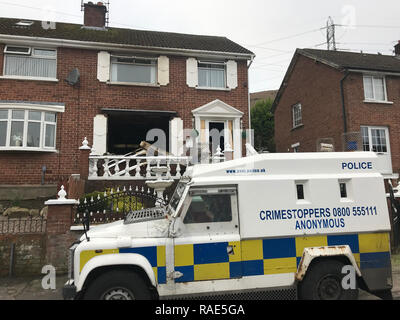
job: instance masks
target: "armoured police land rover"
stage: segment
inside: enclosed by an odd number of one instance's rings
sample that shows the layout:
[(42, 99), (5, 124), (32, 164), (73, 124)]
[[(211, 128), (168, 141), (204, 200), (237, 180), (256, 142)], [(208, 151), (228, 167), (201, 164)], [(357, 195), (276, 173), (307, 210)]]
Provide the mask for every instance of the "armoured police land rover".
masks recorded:
[(169, 299), (200, 296), (205, 298), (217, 295), (223, 298), (246, 298), (357, 299), (358, 287), (381, 296), (390, 296), (392, 285), (390, 254), (390, 225), (383, 178), (376, 168), (377, 157), (373, 152), (336, 153), (262, 154), (216, 164), (190, 166), (180, 181), (167, 207), (161, 207), (128, 213), (125, 220), (90, 228), (89, 232), (70, 248), (70, 278), (64, 288), (64, 298), (103, 299)]

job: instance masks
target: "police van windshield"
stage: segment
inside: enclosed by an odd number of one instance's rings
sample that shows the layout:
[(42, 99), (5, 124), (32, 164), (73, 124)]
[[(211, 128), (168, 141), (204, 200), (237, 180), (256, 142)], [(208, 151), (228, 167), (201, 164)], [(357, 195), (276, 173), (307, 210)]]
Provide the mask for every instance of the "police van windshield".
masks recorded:
[(187, 182), (180, 181), (177, 186), (173, 195), (172, 196), (170, 201), (169, 204), (170, 213), (174, 213), (180, 201), (184, 191), (187, 184)]

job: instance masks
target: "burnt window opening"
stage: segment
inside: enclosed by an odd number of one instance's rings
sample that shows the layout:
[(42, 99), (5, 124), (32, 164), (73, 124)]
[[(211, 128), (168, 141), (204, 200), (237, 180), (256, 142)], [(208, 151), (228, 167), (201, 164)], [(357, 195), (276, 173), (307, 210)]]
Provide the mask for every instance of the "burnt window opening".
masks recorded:
[[(158, 143), (158, 144), (162, 150), (169, 151), (169, 123), (170, 117), (164, 117), (157, 115), (132, 113), (128, 112), (124, 112), (120, 113), (111, 113), (108, 115), (107, 148), (108, 153), (122, 155), (139, 150), (141, 141), (145, 141), (151, 144)], [(146, 136), (151, 129), (159, 129), (163, 131), (165, 135), (165, 143), (161, 143), (166, 147), (162, 147), (157, 137), (154, 141), (150, 140), (146, 140)]]

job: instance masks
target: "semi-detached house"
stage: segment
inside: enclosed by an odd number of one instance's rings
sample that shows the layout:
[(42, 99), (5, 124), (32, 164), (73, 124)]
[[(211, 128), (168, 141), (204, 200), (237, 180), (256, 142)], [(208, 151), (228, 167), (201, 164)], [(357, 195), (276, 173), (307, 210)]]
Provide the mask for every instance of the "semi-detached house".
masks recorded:
[(139, 176), (142, 172), (134, 164), (140, 161), (113, 160), (113, 169), (108, 166), (110, 159), (99, 159), (105, 155), (125, 155), (137, 150), (141, 141), (149, 140), (148, 134), (153, 129), (161, 129), (165, 134), (165, 150), (175, 156), (187, 156), (189, 149), (199, 145), (207, 147), (210, 155), (220, 151), (209, 145), (211, 130), (216, 129), (222, 134), (218, 143), (222, 153), (226, 147), (234, 159), (245, 155), (245, 130), (249, 128), (249, 103), (248, 66), (254, 57), (253, 53), (225, 37), (207, 36), (113, 28), (105, 25), (107, 8), (101, 4), (86, 3), (84, 7), (84, 24), (52, 23), (5, 18), (0, 18), (0, 185), (7, 186), (53, 184), (79, 171), (82, 141), (86, 136), (91, 148), (91, 171), (89, 175), (96, 178), (102, 169), (107, 177), (113, 174), (126, 177)]
[(396, 55), (370, 54), (359, 52), (332, 51), (311, 49), (297, 49), (285, 76), (273, 105), (275, 124), (275, 139), (277, 152), (314, 152), (331, 150), (338, 151), (365, 151), (377, 153), (380, 159), (380, 170), (386, 178), (398, 178), (400, 169), (400, 43), (395, 47)]

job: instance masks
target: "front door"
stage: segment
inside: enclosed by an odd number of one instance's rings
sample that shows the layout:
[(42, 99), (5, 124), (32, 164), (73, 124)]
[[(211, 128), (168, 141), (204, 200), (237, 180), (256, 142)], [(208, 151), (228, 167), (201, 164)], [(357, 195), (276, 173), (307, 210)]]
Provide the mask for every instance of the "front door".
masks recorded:
[[(174, 274), (177, 293), (183, 290), (186, 294), (190, 288), (186, 286), (180, 287), (179, 284), (183, 283), (222, 279), (240, 278), (242, 276), (240, 240), (236, 191), (236, 187), (218, 187), (214, 188), (194, 188), (189, 191), (189, 195), (182, 212), (181, 217), (183, 224), (182, 233), (174, 239)], [(217, 282), (213, 281), (208, 284), (212, 286)]]
[(209, 143), (211, 155), (214, 155), (216, 152), (218, 147), (220, 147), (221, 151), (224, 151), (225, 147), (225, 123), (224, 121), (216, 122), (210, 122), (212, 121), (208, 122), (208, 129)]

